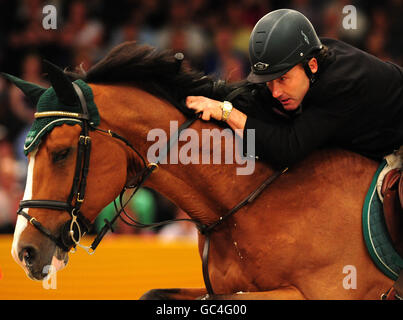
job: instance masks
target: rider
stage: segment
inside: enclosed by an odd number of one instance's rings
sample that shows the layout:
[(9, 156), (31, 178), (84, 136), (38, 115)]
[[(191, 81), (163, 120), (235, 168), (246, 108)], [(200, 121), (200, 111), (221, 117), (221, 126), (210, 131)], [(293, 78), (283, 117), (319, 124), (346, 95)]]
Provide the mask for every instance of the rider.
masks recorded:
[[(248, 83), (255, 83), (259, 89), (256, 102), (241, 111), (237, 105), (200, 96), (187, 96), (186, 103), (189, 108), (202, 113), (202, 119), (207, 120), (213, 119), (225, 121), (233, 130), (238, 129), (246, 135), (248, 129), (255, 129), (255, 155), (276, 167), (283, 168), (292, 165), (317, 148), (334, 146), (350, 150), (379, 161), (384, 157), (400, 147), (403, 143), (403, 68), (389, 62), (384, 62), (373, 56), (339, 40), (318, 37), (310, 21), (302, 14), (294, 10), (280, 9), (269, 13), (259, 20), (251, 33), (249, 45), (251, 72), (247, 78)], [(247, 139), (244, 139), (244, 150), (248, 150), (246, 146)]]

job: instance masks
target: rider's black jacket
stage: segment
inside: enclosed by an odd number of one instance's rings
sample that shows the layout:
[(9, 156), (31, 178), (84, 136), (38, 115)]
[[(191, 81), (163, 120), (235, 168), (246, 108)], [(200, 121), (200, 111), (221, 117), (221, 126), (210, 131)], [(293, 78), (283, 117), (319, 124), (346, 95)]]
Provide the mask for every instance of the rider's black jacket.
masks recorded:
[[(279, 101), (273, 98), (266, 86), (262, 86), (256, 95), (256, 102), (245, 111), (248, 115), (244, 131), (245, 138), (249, 129), (255, 129), (255, 154), (276, 167), (284, 167), (292, 165), (316, 149), (324, 147), (338, 147), (350, 150), (379, 161), (385, 156), (403, 145), (403, 68), (389, 62), (385, 62), (344, 42), (332, 39), (321, 38), (322, 43), (328, 47), (330, 54), (325, 63), (320, 68), (316, 80), (312, 83), (298, 110), (292, 113), (285, 113)], [(244, 139), (244, 150), (247, 150), (246, 139)]]

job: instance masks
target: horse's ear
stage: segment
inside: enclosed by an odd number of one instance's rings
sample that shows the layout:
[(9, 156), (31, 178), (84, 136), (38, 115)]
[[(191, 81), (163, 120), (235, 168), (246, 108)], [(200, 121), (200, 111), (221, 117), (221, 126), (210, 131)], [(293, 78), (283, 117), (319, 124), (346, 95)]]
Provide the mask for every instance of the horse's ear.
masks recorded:
[(67, 75), (63, 72), (64, 71), (52, 63), (44, 59), (43, 61), (44, 70), (48, 73), (48, 77), (51, 84), (59, 100), (63, 103), (69, 106), (72, 106), (77, 104), (79, 100), (77, 95), (71, 82)]
[(1, 73), (2, 76), (14, 84), (29, 98), (32, 103), (36, 106), (38, 101), (40, 97), (47, 89), (33, 83), (24, 80), (9, 74), (5, 73)]

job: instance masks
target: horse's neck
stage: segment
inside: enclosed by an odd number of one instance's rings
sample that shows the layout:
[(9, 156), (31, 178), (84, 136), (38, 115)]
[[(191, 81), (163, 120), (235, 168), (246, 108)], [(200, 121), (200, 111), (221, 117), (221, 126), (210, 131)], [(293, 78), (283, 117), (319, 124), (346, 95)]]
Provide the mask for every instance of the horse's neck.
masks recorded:
[[(202, 147), (200, 138), (198, 147), (200, 151), (200, 164), (183, 165), (178, 155), (186, 141), (179, 141), (171, 150), (173, 157), (169, 154), (164, 164), (160, 165), (160, 169), (151, 175), (146, 184), (170, 199), (193, 218), (205, 223), (210, 223), (217, 220), (219, 216), (223, 215), (256, 188), (271, 171), (266, 167), (257, 163), (252, 175), (238, 175), (236, 171), (245, 168), (247, 164), (202, 164)], [(131, 87), (127, 87), (92, 85), (94, 93), (95, 101), (99, 109), (102, 129), (110, 129), (122, 135), (130, 141), (146, 159), (150, 147), (155, 141), (147, 141), (147, 137), (151, 130), (156, 129), (166, 133), (168, 140), (173, 131), (171, 121), (180, 126), (185, 120), (184, 115), (167, 103), (141, 90)], [(200, 137), (204, 128), (214, 128), (213, 124), (200, 121), (195, 122), (190, 129)]]

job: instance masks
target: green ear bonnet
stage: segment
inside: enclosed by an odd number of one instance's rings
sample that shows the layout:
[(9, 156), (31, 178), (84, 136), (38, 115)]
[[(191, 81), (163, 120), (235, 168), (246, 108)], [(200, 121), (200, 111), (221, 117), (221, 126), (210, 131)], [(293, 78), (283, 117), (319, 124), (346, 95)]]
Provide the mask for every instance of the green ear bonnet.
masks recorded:
[[(38, 146), (42, 138), (56, 126), (66, 124), (70, 125), (81, 124), (80, 116), (83, 112), (79, 99), (68, 100), (64, 97), (60, 98), (53, 87), (46, 89), (8, 74), (1, 74), (12, 82), (24, 92), (36, 106), (35, 119), (27, 135), (24, 146), (24, 153), (27, 155)], [(78, 86), (81, 91), (87, 107), (89, 116), (90, 123), (94, 126), (98, 126), (100, 122), (98, 110), (96, 106), (91, 88), (82, 80), (77, 80), (73, 82), (73, 86)]]

